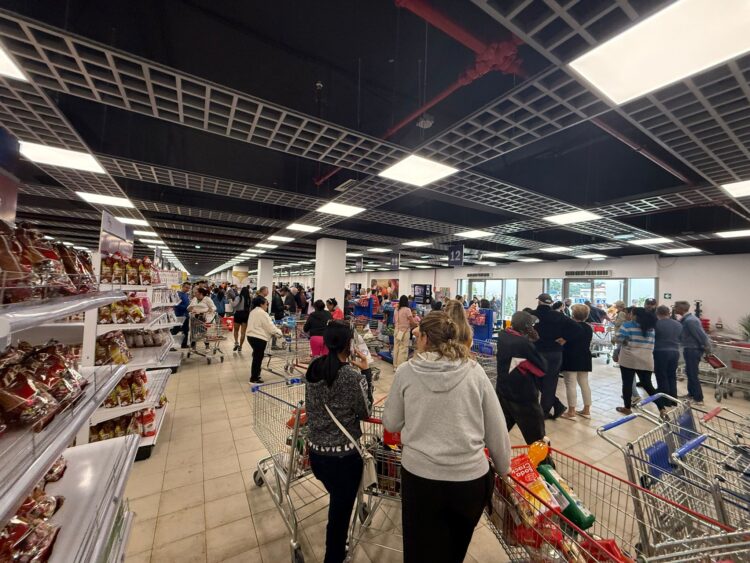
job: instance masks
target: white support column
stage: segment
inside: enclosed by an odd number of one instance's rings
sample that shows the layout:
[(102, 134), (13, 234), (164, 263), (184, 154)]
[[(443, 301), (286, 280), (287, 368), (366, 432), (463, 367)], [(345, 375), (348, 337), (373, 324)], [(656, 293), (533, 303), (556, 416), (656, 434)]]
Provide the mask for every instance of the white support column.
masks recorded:
[(274, 269), (273, 271), (274, 261), (271, 259), (263, 258), (258, 260), (257, 285), (258, 288), (265, 286), (269, 288), (269, 291), (273, 286), (273, 281)]
[(335, 296), (343, 310), (343, 303), (345, 284), (346, 254), (346, 240), (322, 238), (317, 240), (316, 249), (315, 276), (314, 292), (315, 298), (325, 300)]

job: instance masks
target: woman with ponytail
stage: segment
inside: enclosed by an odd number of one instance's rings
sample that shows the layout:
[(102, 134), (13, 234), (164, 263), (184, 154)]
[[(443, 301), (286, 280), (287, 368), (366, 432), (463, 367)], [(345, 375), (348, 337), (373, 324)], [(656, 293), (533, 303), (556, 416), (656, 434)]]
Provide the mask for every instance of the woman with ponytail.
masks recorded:
[(356, 358), (350, 360), (352, 331), (348, 323), (341, 321), (331, 321), (325, 328), (323, 339), (328, 354), (314, 360), (308, 368), (306, 375), (306, 412), (308, 416), (307, 425), (310, 463), (314, 476), (322, 482), (329, 494), (328, 522), (326, 533), (326, 563), (343, 562), (346, 556), (346, 543), (351, 515), (363, 470), (362, 458), (354, 441), (358, 442), (361, 436), (360, 421), (369, 416), (371, 406), (366, 379), (359, 370), (367, 369), (368, 364), (359, 352), (355, 352)]
[(496, 472), (503, 475), (509, 471), (510, 444), (504, 416), (494, 389), (483, 368), (470, 358), (463, 331), (444, 311), (433, 311), (420, 322), (416, 355), (398, 368), (385, 407), (383, 423), (385, 430), (402, 433), (402, 519), (405, 563), (428, 561), (459, 563), (463, 561), (475, 527), (493, 491), (494, 476), (483, 450), (488, 448)]

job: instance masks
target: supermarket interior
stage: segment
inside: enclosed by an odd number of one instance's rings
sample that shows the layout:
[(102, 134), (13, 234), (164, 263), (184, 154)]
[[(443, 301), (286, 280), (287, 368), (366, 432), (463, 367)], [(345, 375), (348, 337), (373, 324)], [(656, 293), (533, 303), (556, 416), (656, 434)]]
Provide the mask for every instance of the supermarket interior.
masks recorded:
[(735, 562), (750, 562), (750, 5), (749, 0), (346, 0), (247, 2), (192, 0), (2, 0), (0, 19), (0, 563), (256, 563)]

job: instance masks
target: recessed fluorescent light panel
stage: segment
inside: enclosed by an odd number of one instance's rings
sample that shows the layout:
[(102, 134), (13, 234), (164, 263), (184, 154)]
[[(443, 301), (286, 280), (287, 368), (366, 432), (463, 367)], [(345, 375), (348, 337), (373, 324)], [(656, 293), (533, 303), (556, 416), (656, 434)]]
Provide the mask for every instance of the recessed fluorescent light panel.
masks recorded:
[(487, 253), (482, 255), (483, 258), (498, 258), (507, 257), (507, 253), (501, 253), (498, 252), (494, 253)]
[(673, 242), (671, 239), (663, 237), (657, 237), (655, 238), (639, 239), (627, 241), (631, 244), (642, 246), (664, 244)]
[(683, 248), (663, 249), (660, 251), (667, 254), (686, 254), (691, 253), (702, 252), (702, 250), (698, 248), (692, 247), (687, 247)]
[(420, 269), (432, 269), (432, 266), (420, 265), (416, 265), (415, 268)]
[(402, 243), (404, 246), (417, 247), (424, 247), (429, 246), (433, 243), (431, 243), (424, 241), (411, 241), (407, 242)]
[(540, 248), (541, 251), (551, 253), (555, 253), (571, 251), (572, 249), (568, 247), (560, 246), (554, 246), (556, 247), (552, 247)]
[(43, 238), (43, 239), (48, 240), (54, 240), (54, 237), (48, 235), (44, 235)]
[(315, 232), (321, 229), (322, 227), (297, 223), (293, 223), (289, 225), (288, 224), (287, 229), (298, 231), (307, 232)]
[(419, 259), (420, 260), (414, 259), (416, 260), (411, 260), (408, 262), (413, 263), (428, 263), (427, 260), (423, 260)]
[(607, 258), (607, 256), (600, 254), (584, 254), (576, 256), (576, 258), (581, 259), (598, 260)]
[(746, 237), (750, 237), (750, 229), (746, 230), (740, 230), (717, 232), (716, 235), (722, 238), (733, 238)]
[(378, 174), (379, 176), (416, 186), (421, 187), (451, 175), (459, 171), (455, 168), (414, 155), (410, 155), (396, 164)]
[(158, 244), (162, 242), (158, 239), (150, 239), (140, 238), (139, 241), (146, 244)]
[(74, 244), (69, 242), (63, 242), (62, 244), (65, 246), (70, 247), (74, 246)]
[(274, 249), (278, 247), (278, 245), (275, 245), (263, 243), (259, 243), (255, 245), (257, 246), (255, 247), (270, 249)]
[(353, 257), (360, 257), (364, 255), (362, 253), (350, 252), (351, 253), (346, 253), (346, 256)]
[(140, 226), (150, 226), (146, 220), (126, 217), (114, 217), (119, 221), (124, 224), (128, 224)]
[(157, 233), (148, 231), (136, 230), (134, 230), (133, 233), (138, 236), (154, 237), (158, 237)]
[(128, 199), (123, 197), (117, 197), (97, 194), (84, 192), (75, 192), (80, 198), (89, 203), (132, 208), (134, 207), (133, 203)]
[(366, 210), (364, 208), (353, 206), (332, 202), (330, 202), (317, 209), (318, 212), (340, 216), (349, 217), (354, 216)]
[(367, 251), (373, 253), (386, 253), (391, 252), (391, 250), (386, 248), (380, 248), (374, 247), (376, 248), (368, 248)]
[(497, 264), (495, 262), (485, 261), (479, 261), (474, 263), (477, 265), (494, 266)]
[(12, 60), (5, 50), (0, 45), (0, 75), (22, 81), (27, 82), (27, 79), (21, 70)]
[(587, 211), (577, 211), (545, 217), (544, 220), (560, 225), (564, 225), (577, 223), (600, 219), (600, 216)]
[(48, 146), (24, 141), (20, 141), (20, 153), (26, 158), (34, 163), (50, 165), (97, 173), (105, 173), (105, 171), (91, 154)]
[(453, 235), (458, 238), (481, 238), (491, 236), (495, 233), (481, 230), (470, 230), (468, 231), (460, 232)]
[(543, 260), (536, 258), (517, 258), (517, 261), (524, 262), (540, 262)]
[(283, 242), (290, 242), (294, 240), (294, 239), (295, 238), (276, 235), (272, 235), (268, 237), (268, 240)]
[(79, 250), (88, 251), (89, 249), (87, 247), (83, 246), (73, 246), (74, 249)]
[(736, 198), (745, 197), (750, 196), (750, 180), (746, 180), (729, 184), (722, 185), (722, 188), (727, 191), (730, 195)]
[(622, 104), (746, 53), (750, 50), (750, 4), (745, 0), (722, 0), (718, 3), (707, 0), (681, 0), (674, 3), (574, 60), (570, 66), (615, 103)]

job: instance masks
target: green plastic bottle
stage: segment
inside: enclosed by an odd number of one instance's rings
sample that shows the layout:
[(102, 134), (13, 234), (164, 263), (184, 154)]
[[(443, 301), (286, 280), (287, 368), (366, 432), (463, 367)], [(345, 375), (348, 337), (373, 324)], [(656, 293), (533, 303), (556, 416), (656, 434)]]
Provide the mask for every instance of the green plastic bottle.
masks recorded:
[(562, 514), (581, 529), (585, 530), (592, 526), (595, 520), (595, 516), (586, 508), (577, 496), (570, 485), (549, 465), (545, 464), (540, 464), (537, 469), (547, 482), (558, 489), (567, 502), (567, 506), (562, 510)]

